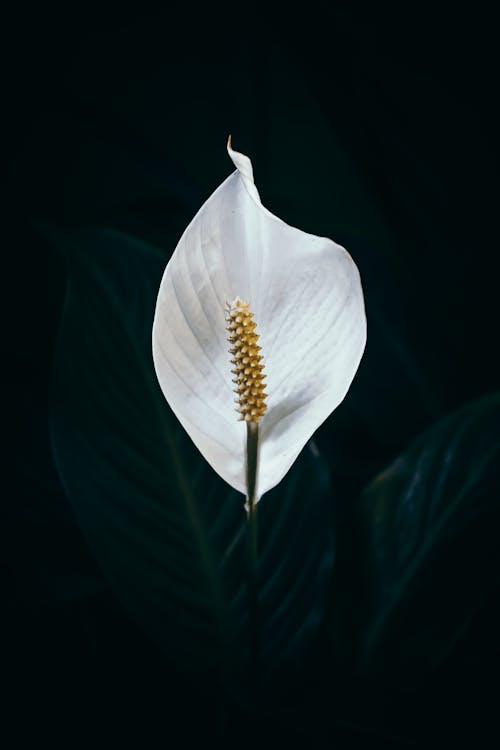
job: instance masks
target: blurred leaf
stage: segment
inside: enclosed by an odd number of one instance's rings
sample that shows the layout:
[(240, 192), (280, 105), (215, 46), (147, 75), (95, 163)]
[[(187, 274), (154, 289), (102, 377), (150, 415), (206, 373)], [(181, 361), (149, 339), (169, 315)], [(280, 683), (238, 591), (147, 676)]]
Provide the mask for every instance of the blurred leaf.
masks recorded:
[[(138, 240), (107, 229), (60, 230), (42, 230), (66, 257), (69, 279), (67, 295), (55, 360), (52, 414), (52, 436), (57, 468), (80, 525), (104, 573), (129, 612), (163, 648), (170, 658), (183, 665), (239, 668), (248, 655), (248, 623), (245, 561), (245, 527), (244, 498), (226, 485), (204, 461), (169, 410), (156, 381), (151, 356), (151, 328), (156, 296), (166, 259), (159, 250)], [(326, 583), (333, 564), (331, 493), (326, 467), (314, 448), (308, 445), (286, 479), (259, 503), (261, 657), (269, 671), (298, 661), (323, 619)]]
[(356, 519), (351, 559), (360, 576), (356, 592), (360, 632), (356, 648), (361, 672), (374, 678), (379, 686), (410, 684), (444, 660), (467, 629), (474, 616), (499, 586), (500, 548), (498, 544), (500, 473), (500, 395), (491, 395), (469, 405), (439, 423), (417, 439), (412, 446), (372, 483), (364, 493)]

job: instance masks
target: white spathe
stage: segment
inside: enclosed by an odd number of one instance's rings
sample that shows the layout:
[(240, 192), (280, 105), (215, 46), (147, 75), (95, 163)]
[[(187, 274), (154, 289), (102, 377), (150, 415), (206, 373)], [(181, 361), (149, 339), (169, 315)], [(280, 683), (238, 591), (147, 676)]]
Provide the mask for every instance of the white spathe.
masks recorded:
[(362, 289), (357, 268), (347, 251), (329, 239), (308, 234), (286, 224), (262, 206), (254, 180), (250, 158), (233, 150), (228, 140), (228, 152), (236, 168), (205, 203), (184, 232), (165, 270), (158, 294), (153, 327), (153, 358), (158, 380), (169, 405), (204, 457), (222, 478), (245, 495), (245, 465), (246, 423), (238, 421), (225, 318), (225, 303), (238, 297), (249, 302), (256, 321), (267, 379), (268, 408), (260, 423), (260, 454), (257, 492), (260, 497), (284, 477), (308, 439), (343, 399), (356, 373), (366, 342), (366, 322)]

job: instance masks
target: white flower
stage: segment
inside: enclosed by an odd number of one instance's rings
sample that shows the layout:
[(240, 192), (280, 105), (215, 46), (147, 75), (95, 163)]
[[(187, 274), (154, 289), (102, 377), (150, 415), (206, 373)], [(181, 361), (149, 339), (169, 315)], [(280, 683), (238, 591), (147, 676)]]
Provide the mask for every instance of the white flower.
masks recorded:
[[(228, 140), (228, 152), (236, 168), (205, 203), (184, 232), (165, 270), (158, 296), (153, 327), (153, 357), (158, 380), (169, 405), (206, 460), (226, 482), (246, 495), (245, 461), (246, 431), (244, 422), (238, 419), (242, 412), (241, 384), (233, 382), (235, 341), (229, 342), (226, 318), (241, 300), (249, 305), (259, 338), (262, 372), (266, 375), (267, 407), (259, 421), (260, 451), (257, 493), (259, 497), (282, 480), (308, 439), (344, 398), (357, 369), (366, 343), (366, 323), (362, 290), (358, 270), (347, 251), (329, 239), (308, 234), (288, 225), (262, 206), (253, 178), (251, 159), (233, 150)], [(235, 388), (241, 392), (235, 404)]]

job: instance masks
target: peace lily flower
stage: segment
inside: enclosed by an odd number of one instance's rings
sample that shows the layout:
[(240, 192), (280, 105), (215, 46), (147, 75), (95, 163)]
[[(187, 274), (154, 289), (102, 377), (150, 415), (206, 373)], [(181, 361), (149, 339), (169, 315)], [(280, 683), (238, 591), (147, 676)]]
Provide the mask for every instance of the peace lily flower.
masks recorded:
[(207, 200), (185, 231), (167, 265), (160, 285), (153, 326), (153, 359), (160, 386), (173, 411), (206, 460), (229, 485), (248, 496), (248, 462), (256, 461), (258, 435), (259, 459), (254, 502), (284, 477), (308, 439), (344, 398), (360, 362), (366, 340), (366, 323), (362, 290), (358, 270), (347, 251), (329, 239), (308, 234), (290, 226), (269, 212), (262, 204), (254, 182), (251, 160), (232, 149), (229, 137), (227, 149), (236, 169)]

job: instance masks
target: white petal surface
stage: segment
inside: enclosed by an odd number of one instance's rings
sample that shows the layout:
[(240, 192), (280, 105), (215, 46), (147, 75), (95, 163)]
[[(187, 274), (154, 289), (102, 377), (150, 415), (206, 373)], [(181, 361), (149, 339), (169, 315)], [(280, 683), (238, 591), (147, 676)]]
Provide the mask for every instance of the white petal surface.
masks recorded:
[(284, 223), (262, 206), (254, 183), (251, 160), (228, 147), (229, 154), (237, 168), (207, 200), (183, 234), (165, 270), (158, 295), (153, 328), (153, 355), (158, 381), (172, 409), (206, 460), (232, 486), (245, 495), (245, 424), (237, 419), (224, 314), (225, 303), (238, 297), (249, 302), (258, 328), (267, 377), (268, 409), (262, 420), (258, 492), (260, 496), (281, 480), (311, 435), (344, 398), (359, 364), (366, 342), (366, 323), (361, 285), (357, 268), (346, 250), (328, 239), (307, 234)]

